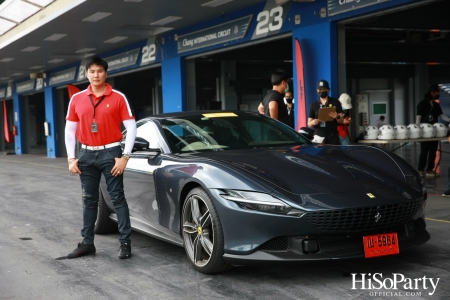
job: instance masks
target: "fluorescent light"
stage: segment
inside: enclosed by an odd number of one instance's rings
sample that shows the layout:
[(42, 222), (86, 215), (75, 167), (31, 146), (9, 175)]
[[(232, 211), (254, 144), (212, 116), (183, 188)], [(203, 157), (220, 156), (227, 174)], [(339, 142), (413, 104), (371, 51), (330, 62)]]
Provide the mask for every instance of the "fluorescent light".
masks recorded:
[(54, 59), (47, 62), (50, 63), (55, 64), (63, 61), (66, 59)]
[(29, 46), (29, 47), (22, 49), (21, 52), (32, 52), (40, 48), (41, 47), (33, 46)]
[(95, 55), (95, 53), (85, 53), (87, 54), (83, 55), (83, 59), (84, 58), (90, 57)]
[(283, 5), (284, 4), (290, 0), (275, 0), (276, 5), (279, 6)]
[(45, 7), (51, 3), (55, 1), (56, 0), (27, 0), (27, 1), (38, 5), (42, 7)]
[(15, 59), (13, 58), (4, 58), (0, 60), (0, 62), (9, 62)]
[(66, 34), (54, 34), (44, 39), (44, 41), (56, 41), (68, 35)]
[(168, 16), (168, 17), (161, 19), (150, 24), (151, 25), (161, 25), (161, 26), (178, 20), (182, 19), (182, 17), (174, 16)]
[(0, 35), (2, 35), (9, 30), (17, 25), (18, 24), (4, 19), (1, 19), (0, 17)]
[(19, 76), (24, 74), (22, 73), (14, 73), (9, 76)]
[(153, 30), (152, 31), (152, 35), (157, 35), (164, 32), (169, 31), (175, 28), (171, 27), (160, 27), (158, 28), (157, 28)]
[(213, 0), (215, 1), (211, 1), (203, 4), (200, 6), (211, 7), (216, 7), (232, 1), (234, 0)]
[(0, 80), (8, 80), (10, 78), (8, 77), (1, 77)]
[(124, 2), (142, 2), (142, 0), (124, 0)]
[(79, 50), (74, 53), (83, 53), (90, 52), (96, 50), (96, 48), (86, 48)]
[(104, 43), (115, 43), (119, 42), (128, 38), (129, 37), (117, 36), (113, 38), (108, 40), (104, 41)]
[(94, 14), (82, 20), (82, 21), (89, 22), (96, 22), (102, 19), (111, 15), (113, 13), (102, 12), (98, 12)]
[(40, 10), (40, 8), (27, 2), (15, 0), (16, 1), (11, 2), (0, 11), (0, 17), (19, 23), (23, 21), (31, 16)]
[(43, 66), (32, 66), (34, 67), (30, 67), (30, 69), (34, 70), (37, 69), (41, 69), (45, 67)]

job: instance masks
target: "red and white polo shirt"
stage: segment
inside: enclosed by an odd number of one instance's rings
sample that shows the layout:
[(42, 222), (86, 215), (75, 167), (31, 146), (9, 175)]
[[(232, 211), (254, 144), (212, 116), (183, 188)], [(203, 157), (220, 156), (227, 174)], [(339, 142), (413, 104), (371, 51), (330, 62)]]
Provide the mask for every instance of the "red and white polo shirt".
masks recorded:
[[(99, 146), (108, 144), (122, 140), (121, 126), (122, 121), (136, 118), (133, 114), (129, 103), (124, 94), (112, 89), (110, 85), (106, 83), (106, 89), (103, 95), (97, 97), (92, 93), (91, 86), (84, 90), (73, 95), (69, 103), (68, 112), (65, 120), (78, 122), (76, 137), (80, 143), (90, 146)], [(92, 132), (92, 124), (94, 121), (94, 107), (90, 100), (90, 95), (95, 105), (105, 96), (103, 100), (95, 109), (95, 121), (98, 126), (98, 132)]]

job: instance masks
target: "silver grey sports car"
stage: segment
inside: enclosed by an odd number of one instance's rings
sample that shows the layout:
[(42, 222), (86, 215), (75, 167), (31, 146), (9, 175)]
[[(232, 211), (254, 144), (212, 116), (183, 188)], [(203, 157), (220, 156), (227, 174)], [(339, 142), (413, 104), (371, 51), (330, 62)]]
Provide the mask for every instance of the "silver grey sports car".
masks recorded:
[[(124, 175), (125, 194), (130, 210), (132, 226), (134, 230), (183, 247), (196, 270), (205, 273), (221, 272), (237, 265), (291, 261), (325, 260), (364, 257), (368, 258), (397, 254), (426, 242), (430, 237), (426, 229), (424, 213), (427, 196), (422, 178), (409, 164), (391, 152), (372, 146), (337, 146), (312, 144), (308, 139), (282, 123), (259, 114), (246, 112), (199, 111), (158, 115), (138, 121), (136, 142)], [(117, 230), (116, 217), (105, 186), (102, 182), (98, 216), (94, 233), (100, 234)]]

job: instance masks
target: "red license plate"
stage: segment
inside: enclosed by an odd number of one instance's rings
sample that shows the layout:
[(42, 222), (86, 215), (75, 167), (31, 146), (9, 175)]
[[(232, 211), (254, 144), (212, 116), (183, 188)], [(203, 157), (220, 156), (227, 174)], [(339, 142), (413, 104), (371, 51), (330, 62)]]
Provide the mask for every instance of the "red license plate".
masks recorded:
[(363, 236), (364, 249), (365, 253), (365, 258), (384, 256), (388, 255), (399, 254), (399, 247), (397, 233), (389, 233), (385, 234), (381, 234), (368, 236)]

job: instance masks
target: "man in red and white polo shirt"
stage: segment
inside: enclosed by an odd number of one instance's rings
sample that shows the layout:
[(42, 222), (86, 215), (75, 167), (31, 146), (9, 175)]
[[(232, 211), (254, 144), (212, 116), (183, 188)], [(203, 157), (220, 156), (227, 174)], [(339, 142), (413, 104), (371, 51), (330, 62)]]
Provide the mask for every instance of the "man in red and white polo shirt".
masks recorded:
[[(68, 157), (69, 170), (72, 175), (79, 174), (82, 186), (83, 208), (83, 226), (81, 232), (83, 240), (67, 257), (74, 258), (86, 255), (95, 254), (96, 250), (94, 243), (94, 228), (97, 216), (99, 197), (99, 185), (102, 173), (104, 175), (115, 211), (117, 216), (120, 235), (119, 239), (120, 243), (119, 258), (131, 258), (131, 242), (130, 237), (131, 229), (128, 205), (124, 194), (123, 175), (134, 144), (136, 133), (136, 122), (128, 101), (122, 93), (114, 90), (106, 82), (108, 63), (99, 57), (93, 57), (86, 64), (86, 75), (90, 82), (89, 88), (72, 96), (69, 105), (66, 119), (65, 140)], [(127, 129), (124, 153), (119, 143), (122, 139), (121, 124)], [(76, 138), (82, 145), (79, 158), (75, 158), (75, 150)]]

